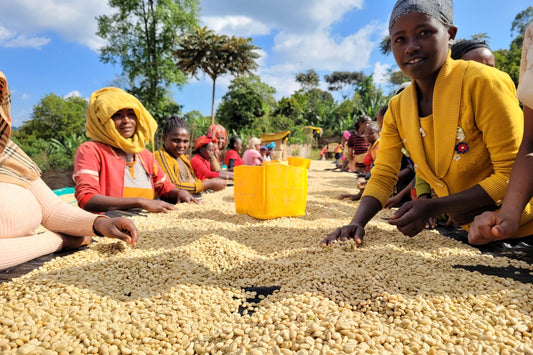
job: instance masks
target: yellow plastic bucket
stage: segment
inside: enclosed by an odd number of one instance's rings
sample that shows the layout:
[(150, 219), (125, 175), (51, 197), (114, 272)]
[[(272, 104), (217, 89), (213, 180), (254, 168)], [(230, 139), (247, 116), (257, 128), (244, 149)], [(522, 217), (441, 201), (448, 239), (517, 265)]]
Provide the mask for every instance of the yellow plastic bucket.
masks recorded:
[(291, 166), (281, 163), (272, 163), (262, 166), (238, 166), (234, 168), (234, 197), (237, 213), (246, 214), (258, 219), (269, 219), (281, 217), (299, 217), (305, 215), (308, 188), (307, 181), (307, 170), (303, 168)]
[(294, 156), (287, 158), (289, 166), (302, 167), (306, 169), (309, 169), (311, 161), (310, 159), (303, 158), (295, 156)]

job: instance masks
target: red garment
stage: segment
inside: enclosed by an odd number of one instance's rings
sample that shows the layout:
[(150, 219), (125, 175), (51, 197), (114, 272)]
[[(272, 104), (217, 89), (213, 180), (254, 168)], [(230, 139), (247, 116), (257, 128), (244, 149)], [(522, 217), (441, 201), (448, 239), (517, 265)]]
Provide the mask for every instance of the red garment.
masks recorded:
[(196, 139), (194, 143), (194, 150), (196, 150), (203, 146), (212, 142), (213, 142), (213, 140), (211, 136), (201, 136), (197, 138)]
[[(350, 137), (347, 142), (347, 145), (352, 148), (354, 157), (356, 155), (366, 153), (369, 147), (370, 146), (368, 142), (366, 142), (365, 138), (356, 134), (357, 133), (352, 133)], [(356, 163), (356, 167), (359, 168), (366, 168), (364, 163)]]
[(237, 151), (233, 149), (231, 149), (225, 154), (224, 161), (226, 166), (229, 166), (229, 161), (230, 159), (234, 159), (235, 160), (234, 165), (234, 167), (245, 164)]
[(210, 162), (203, 158), (200, 154), (196, 154), (190, 161), (192, 167), (197, 178), (201, 180), (204, 180), (212, 178), (219, 177), (220, 173), (211, 171), (211, 167)]
[[(89, 200), (95, 195), (101, 195), (115, 197), (123, 197), (124, 185), (124, 175), (126, 167), (126, 162), (117, 154), (113, 148), (105, 144), (91, 141), (83, 143), (77, 150), (74, 161), (74, 172), (73, 177), (76, 183), (75, 190), (75, 196), (80, 207), (84, 208)], [(165, 198), (168, 193), (176, 187), (167, 177), (162, 169), (154, 158), (153, 154), (146, 149), (136, 155), (144, 169), (149, 176), (154, 190), (157, 196)], [(154, 170), (154, 163), (157, 164), (157, 174)]]

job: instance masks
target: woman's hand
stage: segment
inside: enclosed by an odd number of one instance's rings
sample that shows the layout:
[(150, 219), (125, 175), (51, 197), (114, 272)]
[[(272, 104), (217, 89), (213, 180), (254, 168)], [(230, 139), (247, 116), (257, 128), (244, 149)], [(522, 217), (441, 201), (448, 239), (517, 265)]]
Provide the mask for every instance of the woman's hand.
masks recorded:
[(335, 231), (330, 234), (320, 242), (320, 245), (329, 246), (333, 244), (338, 240), (344, 242), (351, 238), (355, 240), (356, 244), (360, 245), (365, 234), (365, 231), (363, 226), (359, 224), (349, 224), (342, 227), (337, 228)]
[(199, 200), (198, 200), (192, 196), (189, 192), (185, 190), (177, 189), (177, 203), (185, 203), (183, 202), (190, 203), (194, 203), (199, 204)]
[(475, 245), (482, 245), (494, 241), (508, 238), (518, 231), (520, 222), (519, 218), (513, 218), (500, 213), (489, 211), (491, 212), (485, 212), (475, 218), (469, 229), (468, 238), (468, 243)]
[(388, 222), (392, 225), (396, 225), (399, 231), (403, 234), (411, 237), (416, 235), (424, 229), (429, 220), (429, 218), (433, 216), (433, 199), (419, 199), (419, 200), (407, 202), (400, 207), (390, 218)]
[(389, 209), (399, 205), (403, 197), (397, 194), (396, 195), (392, 197), (385, 203), (384, 208), (385, 208)]
[(227, 185), (227, 181), (220, 178), (213, 178), (203, 181), (203, 185), (205, 190), (209, 189), (215, 191), (219, 191), (224, 189)]
[(357, 201), (361, 199), (362, 193), (363, 192), (360, 192), (356, 194), (343, 194), (339, 196), (339, 200), (349, 199), (353, 201)]
[(138, 236), (138, 232), (136, 227), (134, 223), (129, 219), (124, 217), (110, 218), (103, 217), (99, 217), (95, 219), (93, 224), (93, 228), (96, 233), (100, 235), (112, 238), (119, 239), (135, 247), (137, 243)]
[(178, 209), (175, 205), (162, 200), (141, 199), (141, 200), (140, 204), (143, 209), (149, 212), (164, 212), (166, 213)]

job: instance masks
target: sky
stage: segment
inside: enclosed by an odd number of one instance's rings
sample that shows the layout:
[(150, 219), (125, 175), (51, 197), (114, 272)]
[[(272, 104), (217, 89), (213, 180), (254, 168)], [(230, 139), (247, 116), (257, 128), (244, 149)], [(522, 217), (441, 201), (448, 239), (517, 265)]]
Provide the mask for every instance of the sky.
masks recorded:
[[(259, 49), (258, 69), (254, 74), (259, 75), (262, 81), (276, 89), (275, 99), (289, 96), (301, 87), (295, 82), (295, 74), (315, 70), (321, 78), (321, 88), (326, 89), (324, 76), (336, 71), (362, 71), (368, 75), (372, 74), (377, 85), (381, 86), (386, 94), (393, 90), (387, 82), (387, 68), (397, 69), (393, 56), (383, 56), (379, 50), (379, 43), (388, 31), (388, 19), (396, 0), (201, 0), (199, 23), (221, 34), (250, 38)], [(12, 94), (12, 110), (13, 126), (18, 127), (30, 118), (34, 106), (45, 96), (51, 93), (64, 97), (75, 95), (88, 98), (92, 92), (110, 85), (122, 72), (120, 65), (105, 64), (100, 61), (98, 50), (104, 42), (95, 34), (97, 30), (96, 16), (113, 13), (106, 0), (8, 0), (3, 3), (0, 13), (0, 70), (6, 74)], [(511, 41), (517, 34), (511, 35), (511, 24), (517, 14), (531, 5), (530, 0), (455, 0), (454, 5), (454, 23), (458, 28), (457, 38), (470, 38), (473, 34), (486, 33), (489, 37), (489, 45), (493, 50), (508, 49)], [(191, 78), (183, 88), (172, 87), (173, 100), (183, 106), (182, 113), (197, 110), (206, 116), (210, 116), (212, 81), (208, 76), (201, 75), (199, 79)], [(228, 75), (217, 79), (215, 100), (217, 105), (225, 93), (232, 77)]]

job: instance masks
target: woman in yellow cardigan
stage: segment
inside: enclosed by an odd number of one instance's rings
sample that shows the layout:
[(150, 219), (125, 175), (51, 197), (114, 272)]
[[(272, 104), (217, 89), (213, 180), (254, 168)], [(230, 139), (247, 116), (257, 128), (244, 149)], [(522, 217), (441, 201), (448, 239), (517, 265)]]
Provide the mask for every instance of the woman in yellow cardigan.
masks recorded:
[[(358, 209), (350, 224), (336, 229), (323, 240), (322, 244), (331, 245), (336, 239), (345, 240), (353, 237), (358, 244), (362, 243), (365, 225), (384, 205), (391, 194), (400, 166), (402, 149), (407, 151), (414, 163), (416, 174), (429, 183), (439, 198), (407, 202), (388, 220), (405, 235), (413, 236), (423, 230), (429, 217), (445, 213), (466, 230), (476, 215), (483, 211), (497, 209), (503, 199), (523, 132), (523, 116), (516, 97), (515, 87), (508, 75), (496, 69), (471, 61), (456, 61), (450, 58), (449, 48), (458, 30), (453, 24), (452, 0), (399, 0), (392, 11), (389, 27), (393, 54), (400, 69), (412, 79), (412, 84), (400, 94), (392, 98), (384, 120), (379, 153)], [(521, 227), (513, 237), (533, 234), (533, 214), (530, 200), (523, 215)]]

